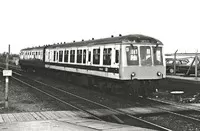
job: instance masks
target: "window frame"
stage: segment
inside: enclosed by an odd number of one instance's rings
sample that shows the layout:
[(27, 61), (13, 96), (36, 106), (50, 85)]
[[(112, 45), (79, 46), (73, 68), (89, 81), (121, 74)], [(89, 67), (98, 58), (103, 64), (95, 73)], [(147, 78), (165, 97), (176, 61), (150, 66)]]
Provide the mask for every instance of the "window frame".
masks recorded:
[[(150, 45), (142, 45), (142, 46), (141, 45), (139, 49), (140, 51), (140, 65), (143, 66), (153, 66), (153, 55), (152, 46)], [(142, 48), (145, 47), (146, 47), (146, 53), (145, 57), (146, 57), (144, 61), (142, 57), (144, 57), (141, 55), (143, 55), (141, 51), (141, 46)], [(147, 49), (151, 50), (150, 51), (150, 55), (148, 52), (147, 54)], [(150, 56), (148, 59), (147, 56)], [(149, 59), (150, 58), (152, 59)]]
[[(63, 62), (63, 50), (60, 50), (58, 52), (59, 57), (58, 57), (58, 62)], [(60, 57), (60, 56), (62, 56)], [(62, 52), (62, 53), (61, 52)], [(61, 54), (60, 53), (61, 53)]]
[[(100, 61), (101, 51), (100, 47), (96, 48), (93, 48), (92, 50), (93, 54), (92, 57), (93, 59), (92, 64), (96, 65), (100, 65)], [(97, 56), (97, 60), (96, 58)]]
[(76, 63), (77, 63), (81, 64), (82, 62), (82, 58), (83, 54), (82, 56), (83, 52), (82, 49), (77, 49), (77, 53), (76, 58), (77, 56)]
[[(126, 59), (128, 67), (129, 66), (138, 66), (139, 64), (139, 59), (140, 55), (139, 52), (140, 54), (139, 49), (140, 49), (138, 45), (129, 45), (125, 46), (126, 55), (127, 59)], [(131, 57), (134, 57), (132, 59), (135, 58), (136, 58), (136, 60), (132, 60), (131, 61)], [(132, 49), (133, 51), (134, 52), (131, 51)]]
[[(70, 52), (70, 63), (75, 63), (75, 49), (71, 49)], [(72, 58), (73, 58), (73, 59), (72, 60)]]
[[(112, 62), (112, 51), (113, 51), (111, 47), (107, 47), (103, 48), (103, 65), (110, 66)], [(105, 58), (105, 59), (104, 60), (104, 58)]]
[(65, 49), (64, 52), (64, 61), (65, 63), (69, 63), (69, 52), (71, 52), (67, 49)]
[[(153, 62), (155, 66), (163, 65), (165, 63), (163, 62), (163, 48), (162, 47), (155, 47), (155, 46), (152, 46), (152, 50), (153, 50)], [(159, 60), (157, 59), (157, 50), (155, 51), (156, 48), (158, 48), (161, 49), (159, 50), (160, 51), (160, 56), (161, 56), (160, 63)], [(159, 63), (158, 62), (159, 62)]]

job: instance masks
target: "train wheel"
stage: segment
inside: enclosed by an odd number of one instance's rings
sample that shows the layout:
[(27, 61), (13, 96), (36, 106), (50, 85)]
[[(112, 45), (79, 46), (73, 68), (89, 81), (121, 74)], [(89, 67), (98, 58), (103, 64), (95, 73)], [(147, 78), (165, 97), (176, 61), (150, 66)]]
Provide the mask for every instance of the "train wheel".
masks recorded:
[(106, 84), (101, 80), (98, 80), (97, 83), (97, 85), (101, 92), (105, 92), (105, 88)]
[(141, 95), (144, 99), (145, 98), (147, 97), (147, 93), (148, 91), (146, 87), (144, 85), (142, 88), (141, 86), (142, 93), (141, 91)]
[(112, 82), (110, 89), (110, 93), (115, 94), (117, 91), (117, 89), (120, 89), (120, 84)]
[(138, 91), (138, 96), (140, 96), (144, 98), (146, 98), (146, 95), (147, 89), (145, 85), (145, 82), (142, 82), (141, 80)]
[(132, 83), (132, 94), (134, 98), (138, 98), (138, 97), (140, 94), (140, 82), (138, 80), (134, 80)]
[(94, 87), (94, 78), (90, 76), (88, 76), (88, 89), (93, 89)]

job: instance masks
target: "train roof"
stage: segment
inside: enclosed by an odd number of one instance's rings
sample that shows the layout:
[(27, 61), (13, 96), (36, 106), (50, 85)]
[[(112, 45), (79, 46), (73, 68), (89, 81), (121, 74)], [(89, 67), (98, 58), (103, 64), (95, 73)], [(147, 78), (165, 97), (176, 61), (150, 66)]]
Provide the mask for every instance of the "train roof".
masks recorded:
[(38, 50), (36, 49), (40, 50), (45, 49), (43, 48), (47, 46), (37, 46), (39, 47), (35, 47), (25, 48), (20, 51), (25, 51), (34, 50)]
[(60, 43), (52, 45), (47, 45), (36, 47), (22, 49), (21, 51), (26, 51), (40, 49), (44, 49), (46, 47), (48, 49), (54, 48), (75, 47), (87, 46), (98, 45), (104, 44), (117, 43), (130, 42), (134, 42), (134, 41), (138, 43), (140, 43), (144, 41), (148, 42), (149, 43), (154, 44), (163, 45), (162, 42), (154, 38), (147, 36), (136, 34), (132, 35), (130, 35), (114, 37), (104, 38), (93, 40), (81, 41), (77, 42), (65, 43)]
[(163, 45), (162, 42), (154, 38), (142, 35), (125, 35), (127, 36), (123, 36), (115, 37), (105, 38), (94, 40), (83, 41), (77, 42), (66, 43), (58, 44), (51, 45), (47, 47), (48, 49), (53, 48), (61, 47), (59, 48), (66, 47), (75, 47), (86, 46), (99, 45), (103, 44), (118, 43), (126, 42), (130, 41), (131, 42), (136, 41), (134, 42), (140, 43), (142, 41), (147, 41), (153, 44)]

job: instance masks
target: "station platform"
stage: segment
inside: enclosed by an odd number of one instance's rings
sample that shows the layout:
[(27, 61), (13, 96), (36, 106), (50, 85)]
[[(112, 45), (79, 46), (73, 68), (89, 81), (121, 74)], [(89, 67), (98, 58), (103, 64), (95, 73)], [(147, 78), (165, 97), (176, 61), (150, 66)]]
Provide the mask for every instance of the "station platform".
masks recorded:
[(167, 74), (166, 79), (174, 81), (180, 81), (188, 83), (200, 84), (200, 77), (197, 77), (197, 78), (193, 76), (189, 76), (177, 75), (168, 75)]
[(46, 111), (44, 112), (34, 112), (18, 113), (0, 114), (0, 130), (3, 131), (70, 131), (85, 130), (90, 131), (94, 131), (98, 130), (105, 131), (134, 131), (153, 131), (150, 129), (142, 128), (140, 127), (132, 126), (121, 124), (119, 124), (108, 122), (92, 119), (86, 118), (91, 116), (82, 112), (68, 111)]

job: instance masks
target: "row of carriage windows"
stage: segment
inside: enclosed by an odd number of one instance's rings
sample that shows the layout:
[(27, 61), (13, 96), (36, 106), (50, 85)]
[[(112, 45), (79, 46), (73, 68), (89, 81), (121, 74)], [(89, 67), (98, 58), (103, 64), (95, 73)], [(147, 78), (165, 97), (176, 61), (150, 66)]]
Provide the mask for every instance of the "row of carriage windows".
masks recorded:
[[(140, 47), (140, 54), (139, 54), (138, 50), (139, 50), (138, 46), (127, 46), (126, 49), (127, 61), (127, 65), (139, 65), (139, 62), (140, 61), (142, 66), (151, 66), (154, 62), (154, 65), (163, 65), (162, 48), (160, 47), (141, 46)], [(75, 50), (71, 50), (59, 51), (60, 52), (54, 51), (54, 57), (53, 61), (59, 60), (57, 61), (62, 62), (63, 62), (63, 56), (64, 58), (64, 62), (66, 62), (75, 63), (75, 58), (76, 56), (76, 63), (82, 63), (85, 64), (86, 62), (86, 49), (82, 50), (77, 50), (77, 55), (75, 56)], [(113, 48), (104, 48), (103, 51), (103, 65), (111, 65), (112, 49)], [(91, 51), (88, 51), (88, 62), (91, 62), (91, 58), (93, 60), (93, 64), (100, 64), (100, 49), (93, 49), (93, 56), (91, 56)], [(115, 50), (115, 63), (119, 63), (119, 50)], [(139, 56), (140, 56), (140, 60), (139, 60)], [(71, 58), (70, 59), (70, 60), (67, 59)], [(64, 56), (63, 54), (64, 52)]]
[[(21, 52), (20, 55), (24, 56), (24, 59), (30, 58), (33, 59), (42, 59), (43, 52), (42, 54), (42, 52), (38, 52), (34, 51), (33, 52), (31, 51), (27, 51), (25, 52)], [(28, 57), (27, 58), (27, 56), (28, 56)]]
[[(63, 59), (65, 63), (66, 62), (75, 63), (75, 58), (76, 56), (76, 63), (81, 63), (85, 64), (86, 62), (86, 49), (83, 50), (77, 50), (77, 55), (75, 56), (75, 50), (71, 50), (59, 51), (58, 52), (56, 51), (52, 52), (54, 53), (53, 56), (53, 61), (59, 60), (57, 61), (59, 62), (63, 62)], [(111, 58), (112, 52), (112, 48), (104, 48), (103, 53), (103, 65), (111, 65)], [(96, 65), (100, 64), (100, 49), (93, 49), (93, 54), (92, 58), (93, 60), (93, 64), (98, 64)], [(119, 50), (115, 50), (115, 63), (119, 63)], [(88, 62), (91, 62), (91, 51), (88, 51)]]
[[(154, 62), (154, 65), (163, 65), (162, 48), (160, 47), (152, 46), (154, 47), (148, 46), (140, 46), (140, 47), (131, 45), (126, 47), (127, 65), (139, 65), (139, 60), (141, 63), (141, 65), (152, 65)], [(76, 56), (76, 63), (81, 63), (85, 64), (86, 62), (86, 49), (81, 50), (79, 49), (75, 55), (75, 50), (66, 50), (54, 51), (53, 54), (53, 61), (66, 62), (75, 63), (75, 58)], [(91, 62), (91, 58), (93, 60), (93, 64), (100, 64), (100, 50), (99, 48), (97, 49), (93, 49), (93, 56), (91, 56), (91, 51), (88, 51), (88, 62)], [(111, 65), (112, 49), (113, 48), (104, 48), (103, 51), (103, 65)], [(22, 52), (21, 55), (31, 55), (35, 58), (37, 58), (37, 56), (43, 55), (42, 52)], [(115, 63), (119, 63), (119, 50), (115, 50), (115, 59)], [(50, 53), (49, 51), (48, 57), (50, 57)], [(137, 51), (140, 50), (139, 52)], [(140, 55), (140, 59), (139, 57)]]
[(24, 52), (26, 53), (21, 52), (21, 55), (37, 55), (35, 56), (39, 55), (42, 55), (42, 52)]

